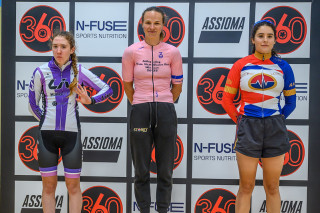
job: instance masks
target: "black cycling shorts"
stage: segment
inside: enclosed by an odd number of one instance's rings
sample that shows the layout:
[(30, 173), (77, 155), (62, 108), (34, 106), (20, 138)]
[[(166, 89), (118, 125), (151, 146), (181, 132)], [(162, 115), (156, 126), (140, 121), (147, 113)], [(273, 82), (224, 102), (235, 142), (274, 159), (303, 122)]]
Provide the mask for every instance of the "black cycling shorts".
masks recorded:
[(63, 161), (64, 166), (65, 178), (79, 178), (80, 176), (82, 164), (82, 149), (81, 136), (80, 132), (59, 131), (53, 130), (40, 130), (38, 144), (38, 159), (40, 172), (43, 177), (53, 176), (57, 176), (57, 166), (61, 156)]

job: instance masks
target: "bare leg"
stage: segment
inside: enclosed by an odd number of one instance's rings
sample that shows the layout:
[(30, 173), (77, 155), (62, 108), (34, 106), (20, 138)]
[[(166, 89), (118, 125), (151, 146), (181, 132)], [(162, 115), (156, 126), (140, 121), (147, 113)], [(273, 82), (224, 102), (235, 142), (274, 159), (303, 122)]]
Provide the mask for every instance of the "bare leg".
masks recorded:
[(69, 198), (69, 212), (72, 213), (80, 213), (82, 209), (82, 195), (80, 187), (80, 178), (65, 178), (66, 185), (68, 190)]
[(236, 200), (236, 206), (235, 204), (236, 209), (235, 213), (249, 213), (251, 200), (252, 191), (253, 191), (255, 184), (255, 182), (257, 167), (259, 159), (257, 158), (249, 157), (238, 152), (236, 152), (237, 161), (238, 165), (240, 179), (239, 188)]
[(42, 191), (42, 201), (43, 209), (44, 213), (55, 213), (56, 200), (55, 199), (55, 192), (57, 184), (57, 176), (50, 176), (48, 177), (42, 177), (43, 190)]
[(263, 165), (263, 181), (264, 187), (266, 194), (266, 202), (267, 212), (270, 213), (280, 213), (281, 203), (280, 195), (279, 190), (279, 181), (284, 161), (284, 155), (279, 156), (270, 158), (264, 158), (262, 159)]

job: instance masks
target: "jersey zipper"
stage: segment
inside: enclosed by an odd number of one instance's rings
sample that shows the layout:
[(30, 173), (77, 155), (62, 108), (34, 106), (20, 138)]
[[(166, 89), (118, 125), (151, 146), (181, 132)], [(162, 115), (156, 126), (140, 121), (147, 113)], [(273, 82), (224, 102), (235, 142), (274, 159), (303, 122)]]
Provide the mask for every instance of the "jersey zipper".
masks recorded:
[(153, 69), (153, 45), (152, 48), (152, 79), (153, 93), (153, 102), (155, 102), (154, 91), (154, 82)]
[[(57, 104), (57, 108), (58, 106), (59, 105), (60, 111), (60, 116), (59, 121), (60, 127), (59, 125), (59, 130), (61, 130), (62, 122), (62, 118), (61, 120), (62, 116), (62, 105), (63, 104), (58, 104), (58, 101)], [(59, 66), (55, 64), (56, 66), (60, 71), (60, 83), (61, 81), (63, 76), (62, 75), (62, 70)]]
[(264, 75), (263, 69), (262, 67), (262, 92), (263, 90), (262, 99), (262, 118), (264, 118), (264, 110), (263, 106), (264, 100), (264, 88), (265, 88), (264, 86), (265, 82), (264, 77), (263, 73)]
[[(62, 104), (60, 104), (60, 119), (59, 117), (60, 121), (60, 131), (61, 129), (62, 123), (61, 125), (62, 121)], [(61, 72), (61, 79), (60, 82), (62, 79), (62, 71), (60, 68)], [(62, 90), (63, 90), (63, 89), (62, 88)]]

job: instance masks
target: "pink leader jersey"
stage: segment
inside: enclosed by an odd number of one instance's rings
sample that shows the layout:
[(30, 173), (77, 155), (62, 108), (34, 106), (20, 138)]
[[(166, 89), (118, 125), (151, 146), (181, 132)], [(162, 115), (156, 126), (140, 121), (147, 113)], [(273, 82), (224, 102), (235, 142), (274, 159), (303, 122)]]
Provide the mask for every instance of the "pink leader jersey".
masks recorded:
[(181, 84), (183, 80), (182, 59), (179, 50), (175, 47), (169, 44), (162, 42), (155, 46), (148, 45), (145, 41), (140, 41), (142, 42), (135, 43), (128, 47), (125, 51), (122, 58), (122, 74), (124, 82), (134, 82), (134, 87), (135, 91), (133, 97), (133, 104), (136, 104), (148, 102), (166, 102), (173, 103), (173, 96), (171, 92), (171, 84)]

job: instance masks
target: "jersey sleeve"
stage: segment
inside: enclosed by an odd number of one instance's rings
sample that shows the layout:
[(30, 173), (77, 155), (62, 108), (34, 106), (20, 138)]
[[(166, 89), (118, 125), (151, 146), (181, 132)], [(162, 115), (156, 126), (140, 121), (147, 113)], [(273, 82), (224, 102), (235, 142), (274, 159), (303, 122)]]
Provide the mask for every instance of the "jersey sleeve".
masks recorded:
[(233, 66), (229, 72), (225, 86), (222, 101), (222, 106), (227, 113), (234, 122), (236, 123), (237, 119), (237, 117), (239, 114), (233, 102), (234, 98), (236, 95), (238, 91), (240, 83), (240, 76), (241, 68), (240, 63), (236, 62)]
[(180, 53), (178, 49), (177, 48), (173, 48), (176, 49), (173, 52), (171, 64), (171, 80), (172, 84), (182, 84), (183, 80), (183, 75), (182, 62), (182, 58)]
[(129, 47), (127, 48), (126, 48), (122, 57), (122, 75), (123, 81), (128, 82), (133, 82), (134, 76), (134, 62), (133, 53), (130, 47)]
[(29, 97), (28, 108), (31, 114), (32, 114), (39, 122), (43, 113), (42, 109), (40, 108), (39, 103), (41, 96), (42, 89), (41, 76), (41, 72), (39, 68), (37, 68), (33, 73), (29, 86)]
[(288, 63), (285, 62), (285, 64), (283, 68), (284, 74), (284, 86), (283, 93), (285, 101), (285, 104), (283, 108), (282, 109), (282, 114), (287, 118), (294, 110), (296, 106), (296, 95), (295, 80), (292, 68), (291, 67)]
[(91, 97), (93, 104), (102, 102), (108, 98), (113, 94), (113, 92), (112, 88), (97, 76), (90, 71), (80, 65), (79, 66), (79, 83), (92, 88), (97, 91), (97, 92), (98, 93)]

